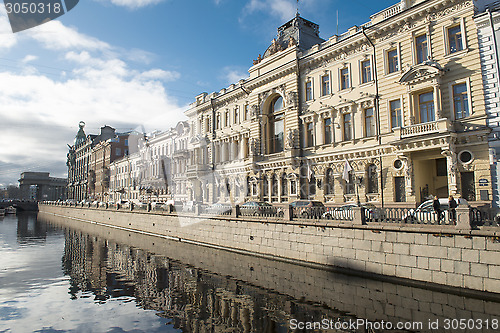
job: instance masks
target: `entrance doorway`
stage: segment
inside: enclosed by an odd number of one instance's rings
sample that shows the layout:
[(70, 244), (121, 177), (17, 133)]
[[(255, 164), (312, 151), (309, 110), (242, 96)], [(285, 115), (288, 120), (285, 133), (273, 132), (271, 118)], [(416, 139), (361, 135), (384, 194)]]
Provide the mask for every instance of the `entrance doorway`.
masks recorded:
[(462, 172), (461, 175), (461, 181), (462, 197), (468, 201), (474, 201), (476, 200), (475, 195), (474, 176), (474, 172)]
[(395, 202), (406, 202), (405, 183), (405, 177), (399, 176), (394, 178), (395, 190)]

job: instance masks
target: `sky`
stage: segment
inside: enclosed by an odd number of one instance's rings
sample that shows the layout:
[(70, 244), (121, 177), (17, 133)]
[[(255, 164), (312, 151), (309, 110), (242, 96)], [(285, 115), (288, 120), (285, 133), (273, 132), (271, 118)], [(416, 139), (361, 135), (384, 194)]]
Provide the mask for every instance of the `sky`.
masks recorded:
[[(186, 117), (182, 114), (200, 93), (217, 91), (248, 76), (248, 70), (259, 54), (263, 54), (275, 36), (278, 27), (294, 17), (297, 7), (296, 0), (81, 0), (76, 7), (57, 19), (33, 28), (16, 33), (12, 32), (4, 6), (0, 6), (0, 188), (12, 184), (17, 185), (21, 173), (26, 171), (49, 172), (54, 177), (67, 177), (66, 160), (67, 144), (72, 144), (80, 121), (84, 121), (86, 134), (98, 134), (101, 126), (110, 125), (120, 132), (136, 129), (140, 131), (167, 130)], [(302, 17), (319, 24), (321, 37), (326, 39), (351, 27), (369, 21), (369, 16), (399, 1), (395, 0), (370, 1), (366, 0), (300, 0), (298, 7)]]

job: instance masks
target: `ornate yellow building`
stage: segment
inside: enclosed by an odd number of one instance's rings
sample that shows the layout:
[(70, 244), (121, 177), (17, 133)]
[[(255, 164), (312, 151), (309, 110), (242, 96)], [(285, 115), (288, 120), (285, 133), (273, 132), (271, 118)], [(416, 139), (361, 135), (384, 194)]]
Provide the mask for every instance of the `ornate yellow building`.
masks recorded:
[(187, 174), (193, 199), (208, 202), (241, 202), (252, 199), (281, 203), (306, 198), (337, 204), (357, 200), (384, 205), (415, 205), (431, 195), (446, 197), (450, 194), (463, 197), (475, 204), (491, 203), (491, 184), (488, 153), (486, 116), (476, 28), (472, 17), (478, 10), (472, 0), (405, 0), (371, 16), (369, 22), (349, 29), (346, 33), (323, 40), (319, 35), (319, 26), (298, 15), (278, 29), (278, 34), (264, 54), (257, 57), (249, 71), (249, 77), (218, 92), (198, 95), (186, 113), (194, 134), (188, 146), (193, 152)]

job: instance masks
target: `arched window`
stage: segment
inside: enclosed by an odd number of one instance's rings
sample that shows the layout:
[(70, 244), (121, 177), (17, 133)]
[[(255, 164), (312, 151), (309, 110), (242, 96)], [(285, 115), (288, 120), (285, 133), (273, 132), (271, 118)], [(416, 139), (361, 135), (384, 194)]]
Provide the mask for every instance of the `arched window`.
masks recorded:
[(378, 180), (377, 169), (376, 165), (372, 164), (370, 164), (367, 169), (367, 192), (370, 193), (378, 193)]
[(326, 172), (325, 187), (325, 194), (328, 195), (334, 194), (334, 180), (333, 171), (330, 167)]
[(277, 96), (271, 103), (269, 113), (269, 120), (270, 124), (269, 129), (269, 144), (268, 148), (270, 153), (275, 153), (283, 151), (284, 147), (284, 113), (282, 112), (283, 104), (283, 99), (281, 96)]

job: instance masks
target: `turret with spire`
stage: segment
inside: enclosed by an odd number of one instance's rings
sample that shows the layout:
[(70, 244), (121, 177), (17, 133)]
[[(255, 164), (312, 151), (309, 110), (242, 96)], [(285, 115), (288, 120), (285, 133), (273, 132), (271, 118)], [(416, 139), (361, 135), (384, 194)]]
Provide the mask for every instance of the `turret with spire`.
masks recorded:
[(263, 59), (290, 47), (298, 47), (299, 50), (305, 50), (310, 48), (314, 45), (324, 42), (325, 40), (319, 37), (319, 25), (316, 24), (301, 17), (298, 11), (298, 6), (295, 17), (278, 28), (277, 38), (273, 39), (270, 46), (267, 49), (262, 57), (259, 55), (258, 59), (254, 61), (254, 65), (258, 63)]

